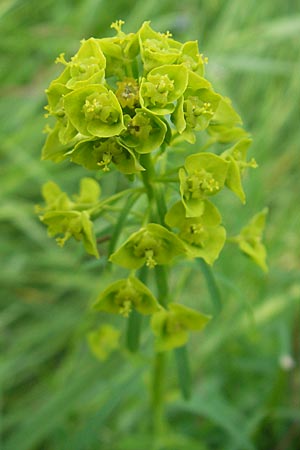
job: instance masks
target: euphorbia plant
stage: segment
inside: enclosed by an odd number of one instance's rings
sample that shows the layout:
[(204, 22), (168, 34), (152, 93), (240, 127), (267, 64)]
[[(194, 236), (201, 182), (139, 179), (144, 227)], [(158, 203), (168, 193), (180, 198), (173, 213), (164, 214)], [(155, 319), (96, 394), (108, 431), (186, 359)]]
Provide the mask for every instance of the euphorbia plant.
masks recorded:
[[(42, 159), (57, 162), (67, 160), (91, 171), (91, 177), (80, 180), (79, 194), (70, 197), (51, 181), (43, 186), (44, 207), (39, 207), (40, 220), (48, 226), (48, 232), (62, 246), (71, 238), (82, 242), (87, 253), (97, 258), (105, 258), (111, 264), (127, 269), (129, 276), (116, 279), (100, 293), (94, 304), (94, 310), (123, 315), (127, 322), (128, 344), (130, 351), (138, 350), (141, 315), (151, 315), (150, 325), (153, 331), (156, 356), (154, 365), (153, 404), (154, 415), (160, 415), (162, 400), (162, 381), (165, 353), (175, 348), (183, 393), (188, 396), (188, 379), (187, 356), (185, 348), (190, 332), (203, 330), (210, 320), (210, 316), (180, 303), (174, 303), (169, 292), (169, 274), (178, 261), (183, 259), (203, 261), (199, 266), (212, 279), (210, 268), (218, 257), (226, 241), (227, 231), (222, 223), (221, 213), (214, 204), (214, 198), (227, 188), (245, 204), (242, 176), (247, 167), (256, 167), (255, 159), (247, 160), (247, 151), (251, 141), (229, 99), (216, 92), (205, 76), (206, 57), (199, 53), (197, 41), (182, 43), (173, 40), (169, 32), (164, 34), (154, 31), (146, 21), (137, 33), (126, 34), (122, 30), (122, 21), (112, 24), (117, 34), (109, 38), (92, 38), (82, 41), (78, 51), (68, 62), (62, 53), (57, 60), (65, 66), (58, 78), (52, 81), (46, 92), (48, 97), (47, 116), (50, 122), (46, 130), (48, 134), (42, 153)], [(238, 244), (241, 250), (266, 271), (265, 250), (261, 240), (266, 210), (255, 216), (239, 235), (228, 240)], [(115, 348), (119, 334), (107, 325), (105, 329), (93, 332), (88, 336), (91, 345), (101, 355), (107, 354), (100, 347), (111, 340), (111, 348)], [(119, 172), (126, 188), (118, 190), (110, 197), (102, 198), (100, 186), (110, 182), (111, 172)], [(103, 252), (99, 243), (104, 237), (94, 232), (94, 221), (107, 222), (110, 230), (108, 252)], [(156, 295), (151, 291), (148, 274), (152, 272), (156, 275)]]

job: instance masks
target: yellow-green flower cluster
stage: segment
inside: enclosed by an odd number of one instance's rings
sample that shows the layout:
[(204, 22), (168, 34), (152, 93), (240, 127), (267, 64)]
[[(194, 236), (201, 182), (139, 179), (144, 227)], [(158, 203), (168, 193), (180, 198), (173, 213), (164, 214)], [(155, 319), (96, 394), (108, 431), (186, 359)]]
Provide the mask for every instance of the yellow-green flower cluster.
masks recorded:
[(150, 153), (177, 136), (188, 142), (195, 142), (195, 132), (205, 130), (211, 133), (226, 134), (227, 128), (240, 123), (239, 116), (235, 113), (227, 99), (214, 92), (212, 86), (204, 77), (204, 67), (206, 60), (199, 52), (197, 41), (191, 41), (183, 44), (172, 39), (170, 33), (158, 33), (151, 28), (149, 22), (145, 22), (137, 33), (126, 34), (122, 30), (122, 20), (111, 25), (117, 31), (114, 37), (98, 39), (92, 38), (83, 41), (77, 53), (67, 62), (63, 53), (57, 58), (57, 62), (64, 64), (64, 70), (50, 85), (46, 91), (48, 99), (47, 115), (52, 120), (46, 129), (48, 135), (43, 151), (43, 158), (58, 162), (68, 158), (72, 161), (89, 169), (108, 171), (113, 166), (126, 175), (136, 173), (144, 169), (139, 162), (141, 154)]
[[(178, 200), (166, 213), (150, 214), (151, 224), (145, 219), (120, 247), (109, 255), (109, 261), (131, 271), (128, 277), (114, 282), (100, 294), (94, 306), (97, 310), (129, 316), (133, 310), (140, 314), (152, 315), (151, 325), (156, 339), (157, 351), (163, 351), (184, 345), (190, 331), (203, 329), (210, 317), (174, 302), (166, 308), (160, 305), (144, 283), (135, 276), (135, 272), (144, 266), (149, 269), (168, 264), (177, 257), (201, 258), (211, 266), (218, 257), (226, 241), (226, 233), (220, 213), (211, 200), (225, 188), (230, 190), (245, 204), (245, 196), (241, 178), (245, 167), (257, 167), (254, 159), (247, 161), (247, 152), (251, 141), (229, 99), (215, 92), (211, 84), (205, 77), (204, 68), (207, 60), (199, 51), (197, 41), (181, 43), (173, 39), (170, 33), (160, 33), (153, 30), (146, 21), (137, 32), (127, 34), (122, 31), (123, 21), (118, 21), (112, 25), (116, 32), (115, 37), (84, 39), (78, 51), (68, 62), (62, 53), (56, 60), (64, 66), (62, 73), (52, 82), (46, 91), (48, 99), (47, 113), (50, 123), (46, 129), (48, 134), (41, 157), (57, 163), (67, 159), (89, 170), (108, 172), (113, 168), (126, 175), (143, 173), (141, 177), (148, 195), (150, 212), (155, 199), (157, 211), (161, 207), (154, 185), (157, 181), (153, 164), (157, 155), (156, 150), (170, 148), (183, 141), (187, 146), (187, 156), (178, 173)], [(100, 188), (93, 179), (85, 178), (81, 184), (79, 196), (70, 199), (54, 182), (47, 183), (42, 191), (47, 206), (39, 209), (41, 220), (47, 225), (50, 237), (55, 235), (60, 246), (70, 237), (82, 241), (87, 252), (99, 257), (92, 222), (105, 202), (99, 202)], [(232, 241), (237, 243), (241, 250), (266, 271), (266, 252), (261, 240), (266, 212), (258, 214)], [(198, 132), (206, 132), (209, 143), (225, 145), (225, 150), (218, 154), (206, 151), (190, 154), (188, 144), (196, 144)], [(99, 357), (103, 356), (98, 345), (112, 339), (114, 348), (117, 337), (110, 330), (98, 331), (90, 335), (90, 343)], [(126, 208), (119, 218), (118, 227), (127, 213)]]

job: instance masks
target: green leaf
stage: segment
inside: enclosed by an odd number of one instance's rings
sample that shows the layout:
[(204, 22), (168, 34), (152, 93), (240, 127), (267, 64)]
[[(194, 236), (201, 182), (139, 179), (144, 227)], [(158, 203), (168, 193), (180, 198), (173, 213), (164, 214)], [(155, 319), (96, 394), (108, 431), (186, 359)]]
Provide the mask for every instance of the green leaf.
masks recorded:
[(124, 129), (122, 110), (120, 105), (115, 95), (112, 91), (108, 91), (103, 85), (90, 85), (76, 90), (68, 94), (64, 98), (64, 102), (65, 110), (71, 122), (80, 133), (86, 136), (109, 137), (117, 135)]
[(218, 314), (220, 314), (221, 311), (223, 307), (221, 293), (212, 270), (207, 264), (204, 260), (198, 259), (197, 261), (199, 264), (202, 270), (202, 272), (206, 280), (207, 287), (209, 292), (214, 309), (214, 318), (216, 318)]
[(124, 315), (124, 317), (128, 317), (132, 310), (134, 309), (140, 313), (146, 315), (159, 311), (160, 307), (157, 301), (148, 288), (139, 280), (132, 276), (128, 278), (116, 281), (106, 288), (98, 297), (93, 307), (94, 309), (111, 313)]
[(188, 339), (188, 331), (201, 331), (206, 325), (211, 317), (203, 314), (180, 304), (170, 303), (168, 306), (169, 310), (163, 310), (154, 314), (151, 320), (151, 326), (156, 338), (155, 342), (157, 351), (166, 351), (185, 345)]
[(125, 243), (114, 253), (109, 258), (110, 261), (128, 269), (137, 269), (141, 267), (145, 264), (148, 268), (153, 268), (157, 265), (169, 264), (173, 258), (178, 255), (184, 253), (185, 249), (183, 244), (176, 235), (160, 225), (151, 223), (147, 225), (131, 235)]

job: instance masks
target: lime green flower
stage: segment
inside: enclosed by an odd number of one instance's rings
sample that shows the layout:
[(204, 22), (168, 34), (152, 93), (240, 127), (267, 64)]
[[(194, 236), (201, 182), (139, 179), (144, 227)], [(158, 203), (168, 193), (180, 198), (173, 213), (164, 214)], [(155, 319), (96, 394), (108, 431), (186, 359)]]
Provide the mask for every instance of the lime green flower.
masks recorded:
[(176, 203), (168, 212), (165, 218), (166, 223), (171, 227), (179, 228), (179, 236), (185, 244), (188, 256), (195, 258), (199, 257), (204, 259), (208, 264), (212, 265), (219, 255), (224, 245), (226, 238), (226, 231), (221, 225), (221, 216), (217, 209), (213, 204), (206, 200), (203, 200), (203, 212), (201, 216), (197, 217), (187, 218), (185, 214), (185, 208), (181, 202)]
[(137, 34), (133, 33), (126, 34), (122, 30), (123, 21), (117, 21), (110, 27), (115, 29), (117, 33), (116, 36), (112, 37), (97, 39), (97, 42), (101, 49), (106, 59), (106, 68), (105, 72), (106, 78), (115, 77), (122, 81), (125, 77), (132, 77), (133, 73), (133, 69), (136, 65), (136, 58), (139, 52), (139, 43)]
[(204, 208), (203, 200), (208, 196), (216, 195), (224, 186), (227, 174), (229, 163), (223, 159), (211, 153), (198, 153), (187, 157), (185, 163), (185, 169), (181, 168), (179, 171), (180, 189), (182, 199), (186, 212), (186, 217), (197, 217), (202, 215)]
[(74, 196), (74, 200), (71, 200), (66, 193), (62, 192), (58, 185), (53, 182), (49, 182), (44, 185), (42, 193), (46, 203), (45, 207), (37, 207), (37, 212), (42, 213), (39, 217), (42, 222), (47, 225), (49, 237), (57, 236), (56, 241), (60, 246), (64, 246), (65, 242), (72, 237), (78, 241), (82, 241), (85, 248), (88, 253), (98, 258), (99, 255), (93, 230), (93, 225), (90, 219), (88, 210), (95, 205), (100, 195), (100, 189), (98, 183), (94, 180), (90, 178), (83, 178), (81, 182), (79, 195)]
[(114, 327), (108, 324), (102, 324), (99, 328), (88, 333), (87, 337), (88, 343), (92, 352), (96, 357), (102, 361), (106, 360), (113, 351), (119, 348), (120, 344), (119, 342), (120, 338), (120, 331)]
[(144, 107), (159, 115), (164, 115), (173, 112), (175, 107), (174, 103), (178, 98), (182, 96), (187, 86), (188, 78), (188, 71), (184, 65), (163, 65), (153, 69), (147, 74), (147, 77), (142, 79), (140, 90), (140, 104)]
[(195, 142), (195, 131), (201, 131), (207, 128), (215, 113), (222, 97), (214, 92), (211, 85), (207, 80), (193, 72), (189, 72), (188, 85), (183, 97), (178, 101), (174, 112), (171, 117), (178, 131), (188, 142), (193, 143)]
[(201, 54), (199, 54), (198, 41), (188, 41), (182, 45), (180, 54), (176, 62), (178, 64), (183, 63), (190, 71), (202, 76), (204, 75), (204, 64), (208, 62), (207, 58), (206, 58)]
[(248, 138), (248, 133), (244, 129), (239, 126), (243, 124), (241, 118), (238, 114), (234, 109), (229, 98), (225, 97), (222, 97), (214, 114), (207, 129), (208, 133), (218, 142), (223, 143), (234, 142), (243, 138)]
[(157, 265), (168, 264), (176, 256), (185, 252), (184, 246), (180, 240), (176, 235), (160, 225), (151, 223), (147, 225), (131, 235), (125, 243), (114, 253), (110, 257), (110, 261), (128, 269), (137, 269), (141, 267), (145, 264), (148, 268), (153, 268)]
[(162, 310), (153, 315), (151, 321), (151, 326), (156, 338), (156, 351), (167, 351), (184, 345), (188, 340), (188, 335), (189, 331), (200, 331), (205, 327), (211, 318), (211, 317), (203, 314), (180, 304), (174, 303), (170, 303), (168, 306), (168, 310)]
[(92, 139), (82, 140), (76, 144), (74, 150), (69, 153), (70, 160), (90, 170), (98, 170), (100, 169), (106, 172), (110, 170), (112, 163), (116, 168), (116, 169), (125, 174), (130, 174), (137, 173), (144, 169), (139, 163), (133, 151), (122, 143), (120, 139), (113, 137), (106, 139)]
[(64, 96), (64, 102), (65, 110), (71, 122), (74, 126), (82, 135), (86, 136), (109, 137), (118, 135), (124, 129), (122, 109), (115, 95), (112, 91), (108, 91), (103, 85), (91, 85), (75, 90)]
[(267, 272), (268, 268), (266, 262), (266, 249), (262, 241), (262, 237), (265, 226), (266, 218), (268, 211), (267, 207), (253, 217), (245, 227), (243, 227), (239, 235), (229, 239), (230, 242), (234, 242), (238, 244), (241, 251), (252, 259), (263, 271)]
[(81, 46), (77, 53), (72, 57), (70, 62), (67, 62), (64, 58), (64, 54), (61, 54), (56, 61), (65, 65), (66, 67), (62, 74), (53, 82), (63, 84), (69, 89), (75, 89), (91, 84), (103, 83), (105, 71), (106, 61), (103, 53), (96, 39), (90, 38), (91, 39), (81, 41)]
[(248, 139), (242, 139), (235, 144), (234, 146), (222, 153), (221, 157), (222, 157), (229, 162), (229, 165), (225, 185), (238, 196), (243, 203), (245, 203), (246, 199), (242, 184), (241, 177), (245, 168), (247, 167), (256, 168), (257, 164), (253, 157), (250, 161), (246, 162), (247, 152), (248, 149), (251, 144), (252, 140), (247, 138)]
[(143, 24), (138, 33), (139, 39), (141, 56), (145, 73), (149, 72), (152, 69), (167, 64), (175, 64), (181, 53), (182, 44), (172, 39), (170, 32), (164, 33), (155, 32), (150, 26), (150, 22), (148, 21)]
[(136, 114), (132, 117), (128, 115), (124, 116), (124, 123), (127, 131), (121, 134), (120, 139), (126, 146), (132, 148), (137, 152), (142, 154), (144, 153), (148, 153), (160, 147), (164, 140), (167, 130), (167, 126), (162, 120), (146, 109), (135, 109)]
[(132, 276), (126, 279), (122, 279), (115, 282), (108, 286), (98, 297), (93, 306), (93, 308), (99, 311), (104, 311), (110, 313), (123, 315), (124, 317), (128, 317), (133, 308), (140, 313), (146, 315), (151, 314), (161, 309), (157, 301), (148, 288), (139, 280)]
[[(64, 130), (67, 130), (67, 128), (62, 127), (62, 122), (57, 122), (53, 129), (48, 126), (46, 126), (45, 130), (48, 134), (44, 145), (42, 149), (42, 160), (50, 160), (56, 163), (60, 162), (68, 158), (68, 154), (73, 148), (77, 142), (75, 137), (74, 137), (64, 144), (62, 141), (62, 130), (64, 135)], [(75, 129), (75, 135), (77, 132)]]
[(118, 87), (115, 94), (119, 102), (123, 109), (126, 108), (133, 109), (139, 106), (139, 86), (138, 81), (132, 78), (125, 77), (122, 81), (118, 81), (117, 84)]

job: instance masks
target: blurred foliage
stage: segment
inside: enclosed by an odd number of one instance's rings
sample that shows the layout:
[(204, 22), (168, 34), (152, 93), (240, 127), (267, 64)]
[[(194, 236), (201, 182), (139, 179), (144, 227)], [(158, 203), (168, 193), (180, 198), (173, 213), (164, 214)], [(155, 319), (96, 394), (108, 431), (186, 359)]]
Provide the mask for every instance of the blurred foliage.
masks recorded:
[[(203, 335), (195, 337), (189, 347), (193, 373), (194, 392), (191, 401), (181, 401), (172, 368), (176, 360), (169, 360), (167, 391), (167, 412), (168, 426), (157, 445), (158, 450), (204, 450), (212, 448), (227, 450), (296, 450), (300, 440), (300, 341), (299, 334), (300, 304), (300, 254), (298, 194), (300, 190), (299, 153), (299, 130), (300, 70), (299, 49), (300, 17), (298, 1), (214, 0), (207, 2), (196, 0), (135, 0), (43, 0), (2, 0), (0, 4), (0, 125), (1, 189), (0, 194), (1, 300), (0, 333), (1, 363), (0, 368), (1, 450), (137, 450), (151, 448), (152, 439), (148, 430), (149, 415), (146, 392), (152, 355), (147, 344), (150, 337), (143, 336), (143, 350), (140, 356), (131, 356), (121, 351), (114, 352), (107, 361), (98, 361), (88, 349), (86, 335), (95, 326), (101, 326), (101, 317), (90, 312), (90, 304), (114, 275), (103, 271), (103, 261), (93, 263), (76, 244), (69, 243), (63, 250), (56, 247), (34, 214), (34, 205), (41, 200), (40, 187), (47, 179), (53, 179), (69, 192), (77, 190), (78, 178), (88, 173), (81, 168), (62, 164), (40, 163), (45, 96), (43, 91), (59, 70), (52, 62), (62, 50), (69, 56), (77, 50), (80, 38), (110, 36), (110, 22), (120, 18), (126, 20), (125, 31), (136, 31), (144, 20), (151, 20), (154, 29), (171, 31), (178, 40), (198, 39), (201, 51), (209, 57), (208, 76), (216, 87), (231, 98), (254, 138), (251, 153), (261, 167), (246, 178), (247, 208), (243, 208), (233, 196), (224, 197), (226, 223), (238, 232), (251, 216), (266, 205), (269, 209), (266, 238), (270, 271), (266, 276), (228, 245), (214, 269), (224, 304), (222, 311)], [(206, 286), (195, 267), (185, 263), (173, 276), (174, 302), (180, 294), (188, 306), (199, 305), (208, 313), (213, 312)], [(123, 326), (123, 322), (114, 318), (113, 326)], [(183, 286), (189, 286), (184, 295), (179, 293)], [(112, 178), (111, 191), (117, 181)]]

